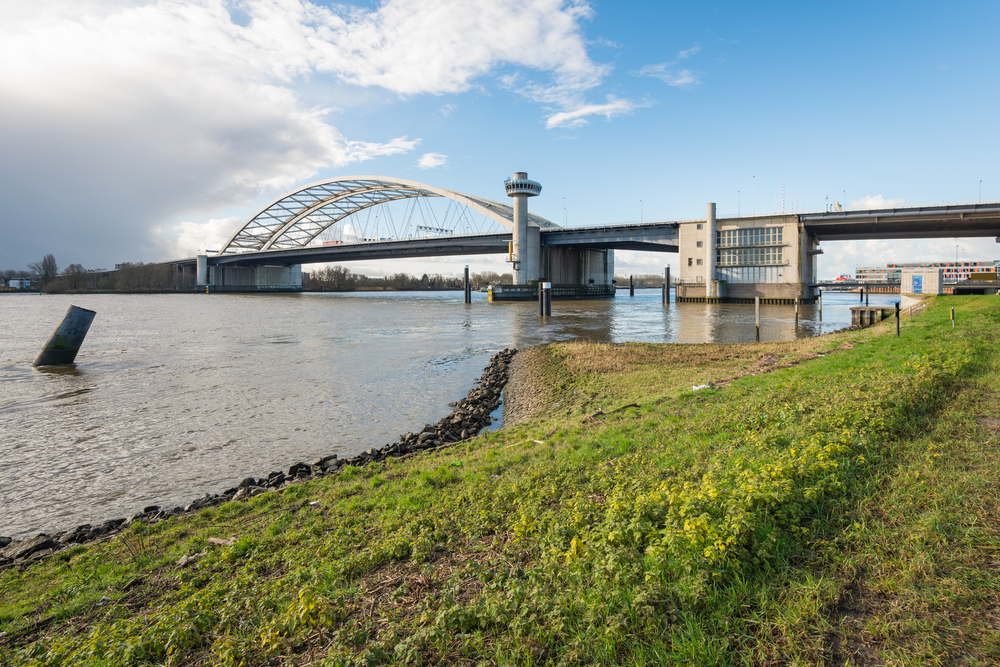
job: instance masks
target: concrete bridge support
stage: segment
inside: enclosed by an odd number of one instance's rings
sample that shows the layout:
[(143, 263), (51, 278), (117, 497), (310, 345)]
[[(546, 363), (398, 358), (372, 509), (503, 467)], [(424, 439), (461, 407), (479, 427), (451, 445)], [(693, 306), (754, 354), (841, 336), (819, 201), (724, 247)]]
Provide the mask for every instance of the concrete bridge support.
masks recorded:
[(504, 182), (507, 195), (513, 199), (512, 250), (513, 276), (515, 285), (522, 285), (538, 281), (540, 277), (540, 228), (528, 224), (528, 215), (527, 198), (540, 194), (541, 184), (527, 179), (527, 172), (515, 172), (512, 178)]
[(815, 297), (811, 284), (815, 283), (817, 257), (821, 252), (817, 238), (809, 234), (797, 215), (778, 215), (716, 219), (715, 204), (708, 204), (706, 220), (680, 223), (678, 234), (680, 272), (676, 295), (678, 301), (731, 301), (742, 302), (759, 297), (765, 300), (792, 303), (797, 299), (810, 304)]
[[(209, 265), (206, 256), (198, 256), (198, 286), (209, 286), (212, 291), (221, 292), (302, 291), (302, 274), (301, 265), (281, 266), (263, 266)], [(202, 257), (204, 257), (205, 271), (202, 272)]]
[(614, 278), (614, 250), (604, 250), (579, 249), (570, 247), (547, 247), (541, 247), (543, 279), (558, 285), (600, 285), (611, 286)]

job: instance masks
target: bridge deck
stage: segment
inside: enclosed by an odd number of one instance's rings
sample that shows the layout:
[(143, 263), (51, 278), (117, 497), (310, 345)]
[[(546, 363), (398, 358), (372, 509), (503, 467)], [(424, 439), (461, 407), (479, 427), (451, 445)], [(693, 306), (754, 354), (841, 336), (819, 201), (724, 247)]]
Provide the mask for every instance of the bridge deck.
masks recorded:
[[(893, 239), (897, 238), (1000, 237), (1000, 203), (930, 206), (864, 211), (846, 211), (795, 215), (809, 234), (823, 240)], [(504, 233), (420, 238), (342, 244), (222, 255), (208, 258), (211, 264), (266, 265), (282, 265), (379, 259), (496, 254), (506, 253), (512, 234)], [(678, 221), (652, 221), (652, 222), (568, 228), (540, 229), (540, 243), (545, 246), (587, 249), (613, 249), (670, 252), (678, 252)], [(753, 218), (719, 218), (719, 225), (737, 221), (752, 222)]]

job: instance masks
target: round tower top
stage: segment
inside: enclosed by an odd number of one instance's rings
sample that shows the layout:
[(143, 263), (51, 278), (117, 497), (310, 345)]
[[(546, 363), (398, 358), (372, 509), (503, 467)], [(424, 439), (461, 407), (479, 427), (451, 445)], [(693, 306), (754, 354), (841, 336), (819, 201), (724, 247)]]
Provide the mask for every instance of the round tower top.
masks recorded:
[(504, 182), (507, 195), (513, 197), (518, 195), (535, 196), (539, 196), (542, 187), (539, 183), (528, 179), (526, 172), (515, 172), (512, 178)]

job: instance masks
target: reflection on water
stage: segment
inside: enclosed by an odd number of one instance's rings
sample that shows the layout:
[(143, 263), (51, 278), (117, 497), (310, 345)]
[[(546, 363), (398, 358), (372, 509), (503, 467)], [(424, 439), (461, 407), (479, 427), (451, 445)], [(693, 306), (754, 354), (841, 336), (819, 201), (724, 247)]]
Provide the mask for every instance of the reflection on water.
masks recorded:
[[(465, 394), (495, 351), (575, 338), (605, 342), (737, 342), (754, 340), (753, 305), (660, 304), (660, 290), (638, 290), (636, 296), (602, 301), (554, 302), (552, 317), (539, 318), (537, 303), (487, 303), (484, 294), (473, 294), (474, 304), (463, 304), (461, 292), (264, 295), (122, 295), (64, 296), (10, 295), (0, 296), (0, 317), (5, 333), (0, 353), (0, 523), (0, 535), (18, 535), (33, 529), (52, 530), (129, 514), (149, 504), (179, 505), (203, 493), (223, 491), (248, 475), (260, 476), (332, 452), (348, 455), (389, 441), (449, 412), (447, 404)], [(858, 295), (827, 295), (821, 323), (813, 306), (803, 306), (796, 328), (793, 306), (762, 306), (761, 340), (811, 336), (847, 326)], [(31, 363), (70, 303), (98, 311), (75, 367), (31, 368)], [(897, 297), (872, 296), (888, 304)]]

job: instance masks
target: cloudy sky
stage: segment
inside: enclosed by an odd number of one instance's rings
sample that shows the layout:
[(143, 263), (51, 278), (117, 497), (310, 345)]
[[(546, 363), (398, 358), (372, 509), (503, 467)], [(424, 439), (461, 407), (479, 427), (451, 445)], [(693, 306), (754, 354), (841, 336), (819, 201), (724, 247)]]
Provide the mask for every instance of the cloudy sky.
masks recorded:
[[(514, 170), (525, 170), (545, 188), (530, 204), (533, 212), (570, 225), (703, 217), (706, 202), (717, 202), (720, 216), (787, 210), (820, 210), (836, 200), (854, 207), (978, 200), (1000, 201), (1000, 95), (995, 84), (1000, 56), (1000, 3), (977, 2), (714, 3), (416, 0), (330, 4), (300, 0), (0, 0), (0, 268), (22, 269), (51, 251), (61, 266), (79, 262), (90, 268), (189, 256), (199, 249), (216, 247), (259, 207), (293, 186), (338, 175), (375, 174), (407, 178), (494, 199), (503, 199), (502, 183)], [(820, 264), (824, 278), (853, 270), (856, 263), (954, 258), (997, 259), (1000, 249), (992, 240), (827, 243)], [(353, 270), (375, 275), (395, 271), (456, 273), (467, 260), (444, 258), (419, 262), (351, 264)], [(658, 272), (676, 256), (618, 252), (618, 273)], [(501, 270), (502, 259), (468, 259), (474, 270)]]

